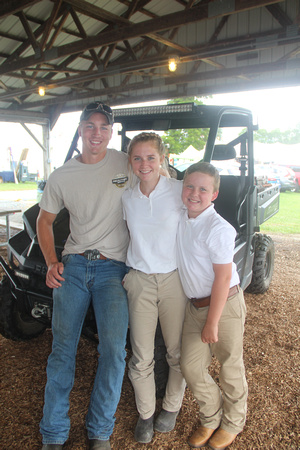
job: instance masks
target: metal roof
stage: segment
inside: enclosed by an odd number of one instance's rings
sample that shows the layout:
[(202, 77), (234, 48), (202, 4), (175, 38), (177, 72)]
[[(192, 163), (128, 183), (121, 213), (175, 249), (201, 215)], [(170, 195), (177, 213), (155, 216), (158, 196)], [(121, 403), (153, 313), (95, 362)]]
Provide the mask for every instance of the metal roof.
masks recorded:
[[(274, 87), (300, 85), (300, 20), (299, 1), (233, 0), (68, 0), (2, 0), (0, 6), (0, 120), (18, 120), (22, 118), (39, 122), (49, 117), (52, 126), (62, 112), (80, 110), (88, 102), (100, 99), (112, 106), (187, 96), (203, 96), (211, 94)], [(178, 69), (173, 73), (168, 70), (169, 57), (177, 57)], [(44, 98), (38, 95), (38, 86), (44, 86), (46, 92)]]

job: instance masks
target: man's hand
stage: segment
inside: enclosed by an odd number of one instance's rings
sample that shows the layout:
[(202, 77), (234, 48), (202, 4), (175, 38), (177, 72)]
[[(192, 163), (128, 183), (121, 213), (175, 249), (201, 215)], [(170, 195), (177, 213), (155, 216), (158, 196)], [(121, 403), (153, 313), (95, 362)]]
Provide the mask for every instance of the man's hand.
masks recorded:
[(201, 336), (203, 343), (207, 343), (210, 344), (218, 342), (218, 325), (210, 325), (206, 323), (202, 331)]
[(57, 288), (61, 286), (61, 282), (65, 280), (62, 276), (64, 269), (63, 263), (59, 262), (56, 255), (53, 231), (53, 223), (57, 215), (48, 212), (42, 209), (40, 209), (39, 215), (37, 219), (37, 233), (39, 244), (45, 259), (48, 268), (46, 276), (46, 285), (50, 288)]
[(62, 277), (62, 275), (64, 270), (64, 266), (63, 263), (59, 262), (55, 262), (55, 263), (49, 265), (46, 277), (46, 285), (50, 288), (57, 288), (61, 286), (61, 282), (66, 280)]

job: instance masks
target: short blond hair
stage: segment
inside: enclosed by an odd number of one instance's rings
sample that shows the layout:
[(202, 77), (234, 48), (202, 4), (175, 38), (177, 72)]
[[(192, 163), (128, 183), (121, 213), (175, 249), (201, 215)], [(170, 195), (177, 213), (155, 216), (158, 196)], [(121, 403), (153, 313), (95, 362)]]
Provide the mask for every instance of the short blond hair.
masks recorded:
[(193, 164), (186, 169), (183, 180), (185, 180), (187, 176), (195, 172), (203, 173), (206, 174), (210, 175), (213, 179), (214, 192), (215, 192), (219, 191), (220, 183), (220, 177), (219, 172), (217, 168), (211, 164), (206, 162), (201, 161), (194, 164)]

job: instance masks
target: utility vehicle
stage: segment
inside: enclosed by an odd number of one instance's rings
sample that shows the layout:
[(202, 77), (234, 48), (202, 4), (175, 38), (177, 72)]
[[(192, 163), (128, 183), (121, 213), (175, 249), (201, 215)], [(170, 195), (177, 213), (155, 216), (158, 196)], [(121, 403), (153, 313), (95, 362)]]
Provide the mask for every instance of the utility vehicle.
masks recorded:
[[(207, 136), (203, 160), (219, 166), (231, 167), (232, 170), (221, 171), (221, 182), (219, 194), (215, 202), (216, 211), (233, 225), (237, 232), (234, 258), (239, 274), (242, 289), (254, 293), (262, 293), (267, 290), (271, 281), (274, 265), (274, 245), (271, 238), (259, 232), (261, 224), (275, 214), (279, 208), (279, 186), (258, 184), (254, 174), (253, 132), (256, 127), (253, 123), (252, 113), (248, 110), (236, 107), (198, 105), (188, 103), (149, 107), (137, 107), (114, 110), (115, 120), (114, 128), (119, 134), (119, 150), (126, 152), (127, 144), (130, 138), (141, 131), (152, 130), (160, 133), (172, 129), (187, 129), (192, 128)], [(15, 340), (22, 340), (38, 337), (47, 327), (51, 327), (52, 305), (52, 292), (45, 284), (46, 265), (37, 241), (36, 230), (36, 219), (40, 208), (37, 204), (23, 213), (24, 229), (10, 239), (8, 245), (8, 263), (0, 256), (0, 263), (5, 272), (0, 289), (0, 331), (3, 336)], [(68, 211), (63, 209), (58, 215), (54, 223), (55, 245), (59, 258), (69, 232), (69, 220)], [(93, 313), (89, 310), (82, 333), (92, 337), (95, 332)], [(76, 132), (66, 157), (68, 161), (77, 151), (78, 133)], [(182, 178), (183, 174), (175, 169), (177, 178)], [(160, 358), (163, 352), (159, 351), (155, 359)]]

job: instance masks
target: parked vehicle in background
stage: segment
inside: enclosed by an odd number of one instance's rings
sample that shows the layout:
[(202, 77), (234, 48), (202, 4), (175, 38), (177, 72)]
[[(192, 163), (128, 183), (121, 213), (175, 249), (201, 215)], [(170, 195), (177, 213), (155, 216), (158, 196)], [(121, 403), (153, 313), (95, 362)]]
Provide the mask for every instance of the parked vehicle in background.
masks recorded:
[(278, 176), (280, 183), (281, 187), (280, 188), (281, 192), (290, 191), (295, 191), (296, 189), (296, 179), (295, 172), (291, 169), (287, 167), (283, 166), (272, 166), (272, 173), (276, 176)]
[(5, 183), (10, 182), (14, 183), (15, 181), (15, 176), (14, 171), (0, 171), (0, 183)]
[(299, 192), (300, 190), (300, 165), (286, 165), (286, 167), (287, 167), (294, 171), (296, 179), (296, 191)]
[(270, 184), (276, 185), (280, 187), (281, 192), (289, 191), (293, 191), (297, 190), (297, 184), (295, 172), (290, 168), (286, 166), (275, 165), (271, 164), (263, 164), (255, 166), (255, 177), (264, 177), (266, 182)]
[(20, 162), (18, 165), (18, 170), (16, 171), (12, 170), (6, 171), (0, 171), (0, 183), (7, 183), (12, 182), (10, 183), (20, 182), (18, 183), (29, 181), (36, 181), (37, 183), (38, 177), (38, 172), (34, 173), (30, 173), (28, 170), (28, 166), (24, 162)]
[(176, 166), (176, 170), (181, 172), (184, 173), (187, 168), (195, 162), (193, 161), (189, 162), (183, 164), (180, 164)]
[(256, 164), (254, 167), (254, 171), (255, 181), (257, 186), (271, 184), (277, 185), (280, 189), (280, 181), (278, 177), (273, 177), (271, 173), (271, 171), (269, 165), (263, 164)]

